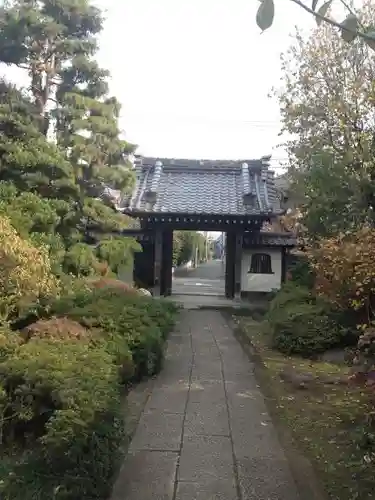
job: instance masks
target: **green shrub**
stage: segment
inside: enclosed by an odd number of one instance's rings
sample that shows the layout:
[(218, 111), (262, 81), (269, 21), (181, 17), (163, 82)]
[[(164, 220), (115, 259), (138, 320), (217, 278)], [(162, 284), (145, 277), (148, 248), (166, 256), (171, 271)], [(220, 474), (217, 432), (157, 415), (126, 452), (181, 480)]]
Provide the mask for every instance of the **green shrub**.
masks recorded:
[(294, 261), (290, 266), (288, 270), (291, 276), (292, 281), (300, 286), (305, 287), (309, 289), (313, 289), (314, 285), (314, 274), (312, 270), (311, 265), (307, 257), (303, 256), (294, 260)]
[[(110, 287), (106, 288), (95, 289), (89, 292), (84, 291), (73, 296), (63, 298), (55, 303), (52, 308), (52, 312), (56, 315), (64, 315), (86, 327), (98, 329), (106, 343), (108, 352), (117, 356), (118, 364), (123, 367), (129, 366), (129, 350), (134, 364), (133, 378), (138, 380), (145, 376), (153, 375), (160, 370), (163, 360), (163, 346), (167, 335), (173, 325), (177, 308), (174, 304), (153, 298), (125, 293), (120, 289)], [(126, 368), (123, 372), (123, 381), (127, 382), (130, 376)]]
[(14, 473), (5, 477), (1, 492), (2, 498), (31, 500), (51, 498), (73, 500), (80, 498), (104, 498), (108, 493), (108, 488), (118, 460), (118, 451), (123, 429), (119, 408), (120, 404), (118, 374), (111, 355), (102, 348), (71, 341), (36, 339), (19, 346), (0, 366), (0, 406), (2, 441), (9, 449), (26, 450), (9, 459), (8, 472)]
[(7, 217), (0, 215), (0, 299), (0, 323), (5, 324), (17, 317), (32, 304), (39, 304), (57, 295), (60, 288), (59, 282), (51, 271), (51, 265), (47, 249), (43, 247), (39, 248), (34, 247), (29, 241), (21, 238)]
[(0, 327), (0, 364), (4, 361), (11, 355), (14, 353), (21, 343), (21, 337), (16, 333), (3, 326), (4, 327)]
[(94, 289), (78, 286), (73, 290), (69, 290), (47, 307), (38, 309), (40, 320), (31, 315), (33, 326), (23, 318), (24, 336), (9, 330), (0, 330), (0, 450), (0, 497), (6, 500), (90, 500), (107, 498), (118, 461), (121, 440), (124, 429), (120, 409), (120, 377), (125, 382), (156, 373), (160, 369), (163, 359), (163, 346), (167, 335), (173, 325), (177, 306), (164, 301), (128, 293), (114, 287)]
[(41, 449), (34, 449), (24, 453), (0, 456), (0, 499), (5, 500), (101, 500), (109, 498), (113, 482), (122, 457), (119, 446), (123, 437), (124, 424), (120, 413), (117, 409), (98, 416), (81, 439), (70, 446), (59, 449), (58, 453), (54, 450), (46, 450), (50, 453), (43, 453)]
[(320, 299), (315, 297), (309, 289), (290, 283), (286, 283), (272, 301), (267, 315), (267, 319), (270, 326), (272, 347), (288, 355), (296, 354), (308, 357), (318, 354), (340, 344), (344, 335), (343, 329), (336, 320), (335, 315), (330, 309), (327, 303)]
[(97, 413), (104, 411), (118, 395), (118, 376), (114, 367), (112, 358), (103, 348), (90, 346), (85, 343), (56, 341), (43, 339), (36, 340), (22, 344), (0, 365), (0, 381), (3, 391), (1, 402), (2, 413), (6, 412), (5, 427), (7, 431), (4, 435), (19, 437), (23, 439), (37, 439), (42, 432), (44, 443), (54, 446), (69, 442), (94, 420)]
[(286, 354), (297, 354), (308, 357), (313, 356), (339, 344), (341, 340), (341, 332), (340, 328), (326, 313), (320, 306), (306, 303), (290, 305), (280, 317), (273, 319), (271, 323), (272, 329), (272, 341), (273, 347)]
[(273, 315), (278, 313), (279, 311), (283, 311), (288, 305), (296, 303), (314, 303), (315, 299), (313, 296), (311, 291), (307, 288), (296, 284), (292, 282), (286, 282), (276, 294), (270, 304), (269, 311), (269, 315)]

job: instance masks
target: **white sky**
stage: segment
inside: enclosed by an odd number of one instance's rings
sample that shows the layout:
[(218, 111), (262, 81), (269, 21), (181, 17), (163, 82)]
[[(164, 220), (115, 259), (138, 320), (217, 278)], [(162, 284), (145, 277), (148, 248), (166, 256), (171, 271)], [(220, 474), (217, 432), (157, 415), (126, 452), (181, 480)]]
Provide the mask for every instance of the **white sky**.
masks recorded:
[[(287, 0), (276, 0), (276, 13), (274, 26), (262, 35), (256, 25), (255, 16), (259, 4), (257, 0), (95, 0), (98, 5), (106, 9), (107, 20), (100, 42), (99, 63), (111, 71), (111, 92), (123, 103), (121, 126), (128, 140), (139, 145), (138, 152), (145, 155), (186, 158), (236, 159), (255, 158), (272, 153), (274, 158), (272, 165), (278, 172), (280, 161), (285, 159), (285, 152), (277, 147), (281, 140), (278, 136), (280, 126), (278, 105), (275, 99), (267, 97), (273, 85), (277, 87), (280, 77), (280, 55), (290, 44), (289, 34), (293, 31), (295, 23), (304, 28), (314, 26), (314, 22), (309, 15)], [(20, 81), (20, 73), (7, 67), (3, 73), (13, 80)]]
[(272, 165), (277, 168), (286, 153), (277, 147), (280, 142), (278, 135), (280, 128), (278, 103), (267, 96), (273, 86), (277, 86), (280, 78), (280, 55), (290, 44), (289, 34), (297, 23), (300, 27), (314, 26), (314, 22), (309, 15), (287, 0), (276, 0), (276, 13), (274, 27), (261, 35), (254, 18), (259, 4), (256, 0), (97, 0), (107, 11), (107, 21), (101, 43), (100, 62), (112, 72), (111, 91), (123, 102), (122, 125), (128, 139), (139, 145), (139, 152), (146, 155), (184, 158), (223, 158), (228, 159), (255, 158), (272, 153), (274, 158)]

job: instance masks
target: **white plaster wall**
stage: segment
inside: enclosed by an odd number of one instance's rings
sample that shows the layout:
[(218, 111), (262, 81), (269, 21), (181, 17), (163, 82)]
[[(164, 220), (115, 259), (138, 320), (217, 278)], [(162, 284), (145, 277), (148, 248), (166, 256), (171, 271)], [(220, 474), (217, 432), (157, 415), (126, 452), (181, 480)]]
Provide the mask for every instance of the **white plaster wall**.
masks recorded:
[[(252, 249), (243, 250), (241, 272), (241, 291), (246, 292), (270, 292), (275, 289), (279, 289), (281, 285), (282, 267), (282, 248), (273, 249), (265, 247), (265, 248), (260, 247)], [(272, 268), (273, 274), (252, 274), (248, 273), (251, 265), (251, 257), (253, 253), (264, 253), (270, 255), (271, 257)]]

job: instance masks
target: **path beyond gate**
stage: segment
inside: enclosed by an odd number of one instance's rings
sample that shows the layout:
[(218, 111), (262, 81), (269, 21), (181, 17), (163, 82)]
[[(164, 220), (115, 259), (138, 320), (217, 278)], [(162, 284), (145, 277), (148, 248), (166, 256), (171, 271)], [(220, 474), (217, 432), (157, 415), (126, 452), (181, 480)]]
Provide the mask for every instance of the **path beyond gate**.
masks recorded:
[(133, 193), (126, 201), (122, 212), (140, 220), (140, 230), (129, 232), (136, 234), (144, 250), (137, 254), (135, 260), (135, 272), (137, 281), (149, 288), (159, 287), (160, 295), (171, 295), (172, 277), (173, 230), (193, 230), (226, 232), (225, 295), (230, 299), (240, 292), (241, 276), (241, 258), (244, 234), (259, 233), (263, 224), (282, 214), (274, 183), (274, 173), (269, 167), (269, 157), (258, 160), (234, 161), (206, 161), (163, 159), (139, 157), (136, 163), (136, 183)]

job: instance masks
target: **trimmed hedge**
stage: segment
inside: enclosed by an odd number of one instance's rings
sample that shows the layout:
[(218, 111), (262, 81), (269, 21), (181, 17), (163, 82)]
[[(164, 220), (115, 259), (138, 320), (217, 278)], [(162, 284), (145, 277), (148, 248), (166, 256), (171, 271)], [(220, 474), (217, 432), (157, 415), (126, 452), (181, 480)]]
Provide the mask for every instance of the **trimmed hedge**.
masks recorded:
[(307, 288), (289, 282), (284, 285), (271, 302), (269, 311), (266, 318), (270, 326), (272, 347), (288, 355), (296, 354), (306, 357), (313, 357), (333, 347), (340, 345), (345, 335), (345, 331), (339, 324), (335, 315), (326, 302), (318, 298)]
[[(113, 288), (95, 289), (90, 293), (82, 292), (76, 295), (57, 302), (52, 308), (53, 314), (65, 316), (88, 328), (93, 328), (100, 332), (111, 354), (117, 355), (119, 367), (123, 365), (123, 357), (128, 365), (128, 348), (131, 354), (134, 365), (134, 375), (128, 379), (123, 376), (123, 382), (142, 379), (142, 377), (153, 375), (161, 369), (163, 361), (163, 347), (167, 334), (172, 329), (176, 308), (174, 304), (148, 297), (125, 294), (120, 290)], [(126, 351), (124, 354), (124, 346), (126, 346)]]
[[(28, 328), (31, 336), (5, 329), (0, 332), (0, 434), (2, 444), (0, 459), (0, 498), (6, 500), (99, 500), (108, 497), (119, 460), (124, 426), (121, 414), (122, 383), (132, 381), (156, 373), (162, 365), (164, 341), (174, 322), (177, 307), (164, 301), (124, 293), (120, 290), (100, 289), (89, 291), (81, 291), (55, 302), (50, 308), (51, 319), (41, 320)], [(83, 339), (75, 334), (84, 326), (89, 335)], [(68, 331), (64, 336), (63, 325)], [(52, 332), (48, 337), (48, 327)]]

